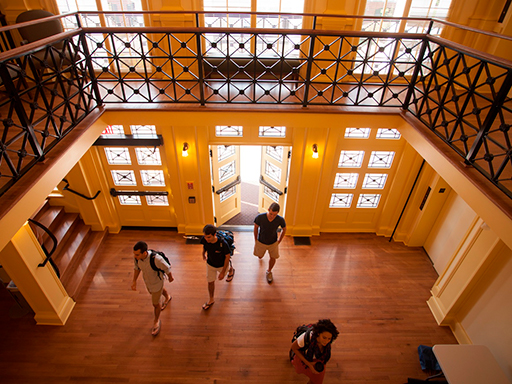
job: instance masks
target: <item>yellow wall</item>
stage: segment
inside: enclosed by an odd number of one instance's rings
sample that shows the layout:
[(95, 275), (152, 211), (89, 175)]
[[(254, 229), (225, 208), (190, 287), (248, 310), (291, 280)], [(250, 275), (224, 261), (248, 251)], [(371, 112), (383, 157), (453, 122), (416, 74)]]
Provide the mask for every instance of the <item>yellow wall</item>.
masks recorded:
[[(267, 111), (261, 112), (181, 112), (159, 111), (146, 112), (134, 111), (107, 111), (103, 116), (103, 121), (110, 125), (155, 125), (164, 142), (165, 160), (168, 166), (171, 193), (169, 208), (176, 217), (176, 228), (187, 235), (200, 234), (204, 225), (213, 222), (214, 209), (212, 200), (209, 146), (217, 144), (260, 145), (288, 145), (292, 147), (287, 201), (283, 211), (287, 220), (288, 234), (299, 236), (317, 235), (321, 232), (376, 232), (389, 235), (398, 217), (393, 213), (402, 206), (406, 196), (403, 192), (403, 186), (408, 185), (409, 171), (417, 166), (419, 157), (413, 150), (404, 151), (405, 140), (345, 139), (344, 134), (347, 127), (362, 127), (371, 128), (375, 135), (377, 128), (396, 128), (402, 120), (397, 115), (378, 115), (275, 112)], [(364, 150), (366, 164), (372, 150), (396, 150), (396, 155), (391, 170), (376, 169), (372, 171), (390, 173), (384, 191), (370, 191), (383, 194), (378, 208), (355, 209), (356, 199), (351, 209), (329, 208), (330, 195), (338, 190), (332, 189), (336, 172), (353, 172), (358, 170), (338, 169), (339, 151), (353, 149)], [(109, 195), (105, 172), (90, 159), (99, 156), (95, 147), (89, 152), (72, 171), (69, 177), (89, 195), (93, 195), (98, 188), (102, 191), (97, 203), (84, 201), (80, 211), (86, 223), (104, 228), (108, 226), (111, 232), (116, 232), (121, 226), (119, 219), (112, 211), (113, 200)], [(244, 137), (215, 137), (215, 125), (243, 126)], [(287, 126), (286, 138), (258, 137), (259, 125), (268, 126)], [(185, 158), (180, 155), (184, 141), (189, 144), (189, 156)], [(317, 143), (320, 155), (318, 159), (312, 159), (312, 146)], [(58, 198), (54, 204), (65, 205), (67, 198)], [(196, 198), (195, 205), (188, 202), (190, 195)], [(382, 209), (393, 218), (382, 218)], [(194, 184), (194, 190), (188, 190), (187, 181)], [(77, 205), (76, 199), (72, 196), (73, 201), (68, 205)], [(403, 161), (402, 153), (407, 154)]]
[(512, 360), (512, 352), (509, 341), (512, 337), (512, 310), (509, 303), (512, 292), (512, 252), (496, 234), (480, 218), (473, 222), (459, 243), (446, 268), (440, 276), (432, 289), (432, 296), (428, 302), (430, 308), (439, 324), (449, 326), (460, 343), (465, 344), (482, 344), (488, 346), (507, 376), (512, 380), (512, 372), (510, 368)]
[(438, 274), (442, 273), (450, 260), (450, 258), (455, 252), (461, 240), (465, 235), (472, 224), (476, 220), (477, 216), (473, 210), (454, 191), (450, 189), (448, 197), (435, 223), (432, 227), (425, 242), (424, 247), (430, 258)]
[(512, 294), (512, 251), (507, 247), (501, 246), (482, 278), (477, 282), (471, 295), (465, 304), (454, 316), (468, 335), (474, 344), (482, 344), (488, 346), (493, 352), (508, 378), (512, 381), (512, 349), (510, 345), (512, 338), (512, 331), (510, 325), (512, 321), (512, 305), (510, 305), (510, 298)]

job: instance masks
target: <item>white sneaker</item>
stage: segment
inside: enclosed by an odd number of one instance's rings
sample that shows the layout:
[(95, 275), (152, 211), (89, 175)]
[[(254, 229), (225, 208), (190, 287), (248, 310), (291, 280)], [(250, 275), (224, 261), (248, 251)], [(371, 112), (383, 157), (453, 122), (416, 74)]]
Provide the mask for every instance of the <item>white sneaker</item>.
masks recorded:
[(272, 284), (273, 278), (272, 272), (267, 271), (266, 273), (266, 277), (267, 281), (270, 285), (271, 282)]

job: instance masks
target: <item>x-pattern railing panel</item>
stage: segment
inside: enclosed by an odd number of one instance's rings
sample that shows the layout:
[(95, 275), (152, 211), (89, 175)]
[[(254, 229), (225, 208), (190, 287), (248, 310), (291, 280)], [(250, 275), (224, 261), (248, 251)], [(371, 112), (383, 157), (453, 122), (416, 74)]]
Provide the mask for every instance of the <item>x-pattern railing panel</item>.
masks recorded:
[(511, 159), (512, 151), (509, 126), (511, 120), (510, 99), (500, 95), (507, 95), (512, 84), (511, 69), (499, 63), (482, 60), (472, 55), (430, 42), (428, 46), (426, 59), (422, 63), (419, 77), (410, 109), (414, 114), (464, 158), (468, 164), (472, 164), (498, 186), (510, 195), (512, 184), (512, 168)]
[(2, 193), (36, 162), (40, 159), (86, 116), (96, 107), (96, 98), (92, 96), (91, 84), (92, 80), (88, 71), (85, 52), (80, 49), (79, 35), (44, 46), (37, 50), (32, 50), (27, 54), (12, 57), (0, 63), (0, 73), (3, 87), (0, 102), (0, 106), (3, 129), (0, 150), (0, 192)]
[(42, 49), (6, 59), (0, 63), (3, 90), (0, 102), (3, 124), (0, 163), (0, 194), (59, 141), (71, 129), (100, 103), (128, 103), (259, 104), (361, 106), (405, 108), (453, 148), (468, 164), (472, 164), (512, 198), (512, 176), (510, 127), (512, 102), (507, 93), (512, 86), (511, 66), (495, 60), (485, 58), (427, 35), (383, 34), (364, 32), (339, 35), (317, 31), (306, 34), (300, 30), (281, 30), (237, 29), (224, 27), (216, 29), (200, 28), (168, 31), (156, 28), (135, 29), (107, 28), (86, 29), (64, 40), (45, 45)]

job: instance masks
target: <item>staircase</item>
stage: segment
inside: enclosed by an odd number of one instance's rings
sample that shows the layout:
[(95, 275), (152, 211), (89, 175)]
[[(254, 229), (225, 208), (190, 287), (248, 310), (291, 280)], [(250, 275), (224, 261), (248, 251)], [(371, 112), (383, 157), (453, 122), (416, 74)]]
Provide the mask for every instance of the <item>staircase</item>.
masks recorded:
[[(57, 247), (52, 257), (60, 272), (60, 278), (69, 296), (76, 301), (86, 275), (90, 269), (96, 253), (100, 247), (102, 242), (106, 236), (108, 230), (100, 231), (92, 231), (90, 226), (85, 224), (77, 213), (66, 213), (63, 207), (55, 206), (51, 206), (47, 201), (42, 207), (32, 218), (46, 227), (54, 234), (57, 239)], [(30, 225), (40, 244), (44, 244), (45, 248), (49, 251), (53, 248), (53, 241), (42, 229), (30, 222)]]

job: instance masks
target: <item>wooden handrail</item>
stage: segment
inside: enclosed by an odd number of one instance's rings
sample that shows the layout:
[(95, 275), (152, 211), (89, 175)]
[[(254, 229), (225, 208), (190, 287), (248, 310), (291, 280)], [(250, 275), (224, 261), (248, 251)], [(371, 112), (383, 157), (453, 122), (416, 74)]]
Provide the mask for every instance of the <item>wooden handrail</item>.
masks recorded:
[(49, 21), (56, 20), (75, 15), (79, 14), (77, 13), (71, 13), (67, 14), (64, 14), (51, 16), (46, 18), (36, 19), (24, 22), (5, 26), (1, 28), (0, 29), (0, 33), (4, 31), (21, 28), (47, 22)]
[(487, 31), (478, 29), (471, 27), (462, 25), (447, 21), (438, 19), (433, 19), (434, 22), (440, 23), (444, 25), (449, 26), (463, 30), (471, 32), (474, 32), (479, 34), (502, 39), (512, 41), (512, 37), (510, 36), (498, 34), (494, 32)]
[[(5, 26), (0, 28), (0, 33), (4, 31), (25, 27), (53, 20), (61, 19), (72, 16), (81, 17), (88, 15), (185, 15), (202, 15), (215, 13), (216, 14), (227, 14), (265, 16), (291, 16), (332, 18), (337, 19), (352, 19), (371, 20), (394, 21), (416, 21), (429, 22), (431, 21), (460, 29), (512, 41), (512, 37), (507, 36), (454, 23), (445, 20), (433, 18), (407, 17), (386, 17), (359, 15), (339, 15), (327, 14), (305, 13), (289, 13), (267, 12), (227, 12), (199, 11), (189, 12), (191, 11), (133, 11), (129, 12), (107, 11), (79, 11), (57, 15), (42, 19), (28, 21), (22, 23)], [(245, 28), (244, 32), (254, 29), (262, 32), (262, 29), (255, 28)], [(306, 33), (311, 30), (300, 30), (294, 29), (294, 34), (298, 31)], [(270, 30), (275, 34), (277, 29)], [(131, 30), (135, 29), (138, 27), (132, 27)], [(149, 27), (139, 27), (146, 29)], [(346, 33), (350, 31), (343, 31)], [(210, 30), (215, 28), (209, 28)]]
[(21, 56), (38, 51), (43, 47), (51, 44), (74, 36), (79, 34), (81, 30), (79, 28), (74, 30), (65, 32), (58, 34), (39, 40), (20, 46), (5, 52), (0, 53), (0, 62), (8, 60), (16, 57)]
[(399, 33), (360, 31), (344, 31), (341, 34), (340, 31), (332, 30), (292, 29), (273, 29), (267, 28), (263, 29), (245, 28), (234, 28), (194, 27), (83, 27), (82, 30), (85, 33), (112, 33), (116, 34), (123, 33), (136, 33), (141, 32), (148, 33), (179, 33), (204, 34), (227, 33), (233, 34), (284, 35), (334, 36), (355, 37), (372, 37), (377, 38), (381, 37), (392, 38), (398, 38), (421, 39), (427, 35), (423, 33), (409, 33), (403, 32)]
[(484, 60), (496, 65), (508, 68), (512, 68), (512, 61), (507, 60), (490, 54), (467, 47), (458, 43), (453, 42), (439, 37), (433, 36), (428, 36), (428, 40), (429, 40), (443, 46), (462, 52), (479, 60)]

